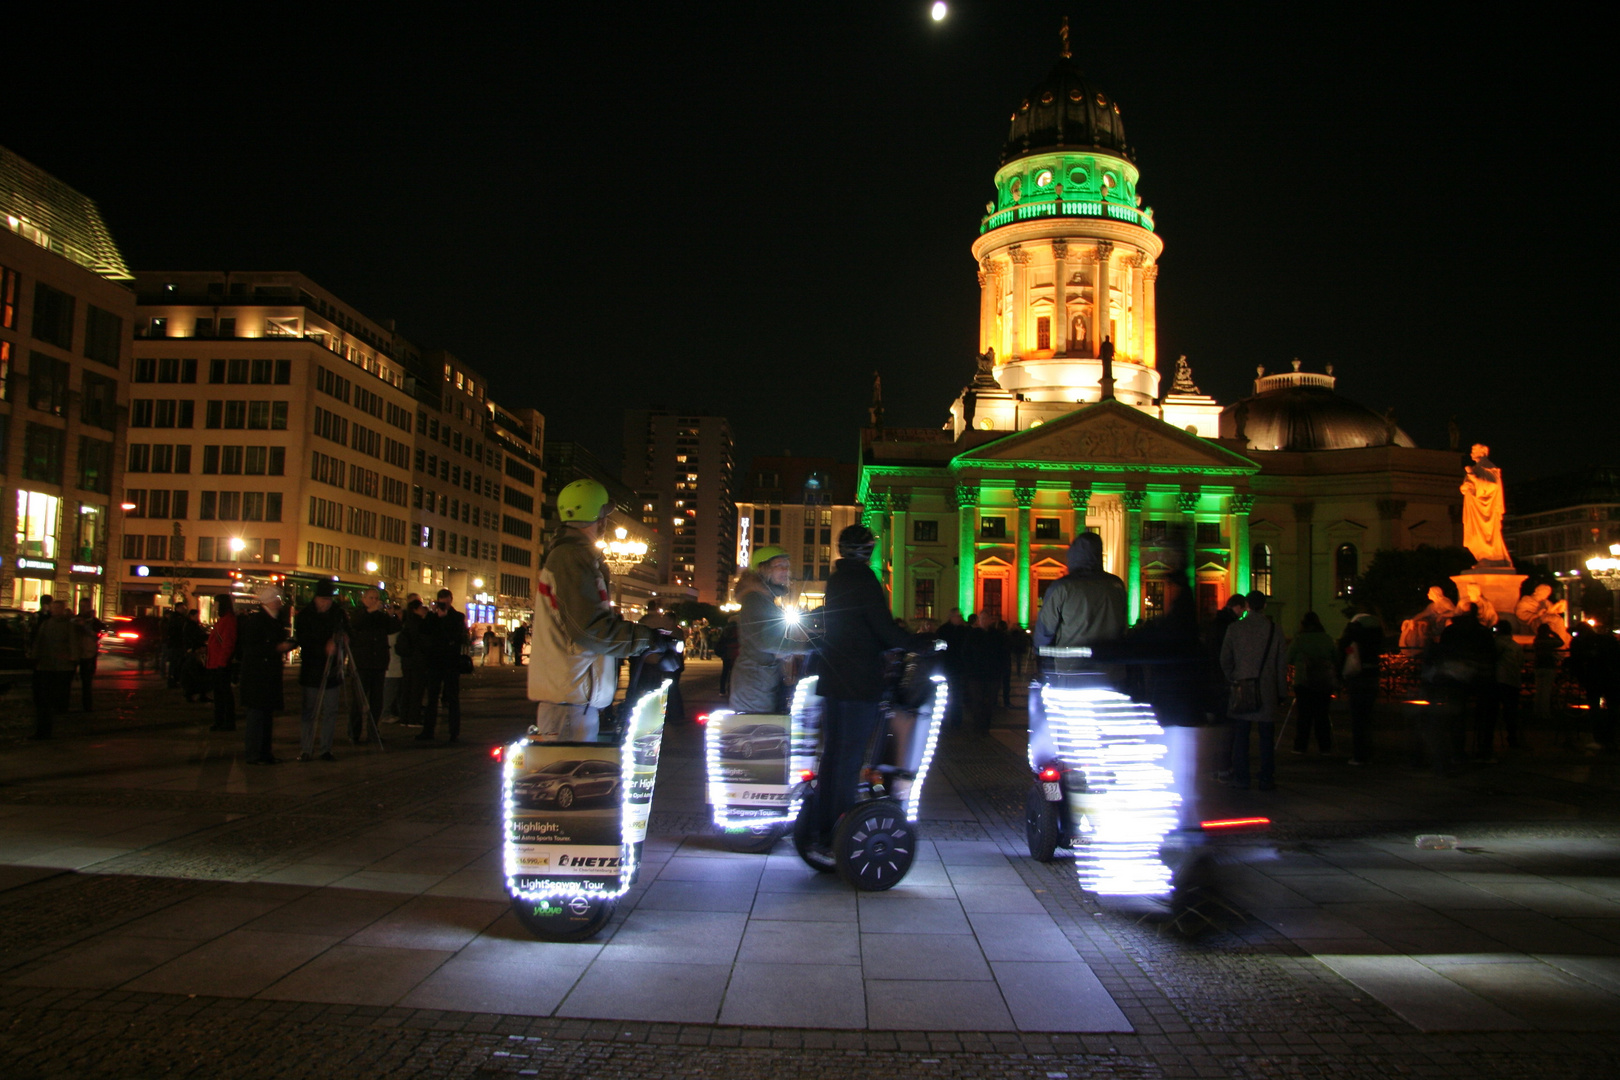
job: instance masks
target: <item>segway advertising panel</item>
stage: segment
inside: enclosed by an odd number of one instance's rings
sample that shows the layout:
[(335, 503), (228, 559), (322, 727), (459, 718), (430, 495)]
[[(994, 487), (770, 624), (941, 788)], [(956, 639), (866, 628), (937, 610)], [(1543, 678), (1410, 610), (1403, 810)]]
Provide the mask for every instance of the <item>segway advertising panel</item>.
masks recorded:
[[(860, 802), (839, 818), (829, 852), (816, 849), (819, 813), (814, 785), (805, 785), (795, 808), (794, 842), (799, 854), (810, 867), (822, 872), (837, 871), (844, 880), (861, 891), (886, 891), (901, 882), (914, 862), (918, 837), (916, 827), (923, 786), (932, 763), (949, 696), (944, 676), (935, 670), (937, 657), (913, 657), (909, 663), (906, 684), (896, 699), (883, 705), (882, 718), (860, 789)], [(820, 716), (821, 700), (815, 693), (814, 678), (801, 683), (802, 700), (796, 696), (795, 710)]]
[(798, 683), (789, 714), (741, 714), (719, 709), (708, 716), (705, 738), (708, 799), (716, 826), (724, 829), (730, 845), (737, 850), (767, 852), (795, 821), (799, 807), (798, 793), (807, 778), (814, 775), (819, 748), (819, 698), (810, 693), (816, 680), (813, 676)]
[(630, 710), (621, 743), (539, 742), (528, 736), (505, 747), (502, 791), (506, 888), (521, 921), (538, 936), (556, 940), (578, 940), (595, 934), (610, 919), (616, 902), (634, 883), (647, 830), (670, 682), (641, 696)]
[[(1101, 895), (1164, 896), (1171, 892), (1171, 872), (1161, 854), (1167, 836), (1176, 828), (1179, 801), (1171, 770), (1162, 763), (1167, 751), (1164, 732), (1150, 707), (1112, 689), (1107, 674), (1096, 670), (1047, 671), (1031, 686), (1029, 700), (1029, 760), (1037, 778), (1026, 800), (1026, 829), (1031, 856), (1046, 862), (1060, 843), (1074, 851), (1082, 887)], [(1091, 649), (1043, 647), (1037, 651), (1045, 659), (1083, 661), (1091, 658)]]

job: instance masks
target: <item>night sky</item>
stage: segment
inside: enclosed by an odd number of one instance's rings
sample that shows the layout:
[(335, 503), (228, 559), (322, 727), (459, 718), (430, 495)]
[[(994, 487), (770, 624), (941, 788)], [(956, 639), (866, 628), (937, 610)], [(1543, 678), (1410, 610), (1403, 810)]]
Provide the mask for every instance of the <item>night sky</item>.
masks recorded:
[(1165, 246), (1158, 295), (1161, 366), (1187, 353), (1201, 387), (1226, 403), (1248, 392), (1255, 365), (1334, 364), (1342, 392), (1382, 412), (1389, 405), (1421, 445), (1441, 448), (1453, 413), (1467, 439), (1489, 440), (1510, 479), (1616, 457), (1612, 271), (1614, 92), (1606, 38), (1581, 7), (1406, 6), (1018, 4), (980, 0), (932, 23), (926, 3), (530, 6), (528, 15), (367, 5), (368, 21), (330, 14), (340, 6), (140, 7), (140, 16), (9, 14), (0, 142), (98, 200), (127, 259), (137, 269), (299, 270), (424, 347), (446, 347), (489, 376), (498, 400), (546, 412), (552, 438), (579, 438), (616, 463), (623, 407), (658, 406), (730, 416), (742, 456), (788, 451), (853, 459), (874, 370), (882, 371), (889, 424), (937, 426), (973, 367), (978, 318), (973, 243), (1012, 109), (1056, 61), (1059, 16), (1071, 15), (1075, 53), (1092, 81), (1118, 100)]

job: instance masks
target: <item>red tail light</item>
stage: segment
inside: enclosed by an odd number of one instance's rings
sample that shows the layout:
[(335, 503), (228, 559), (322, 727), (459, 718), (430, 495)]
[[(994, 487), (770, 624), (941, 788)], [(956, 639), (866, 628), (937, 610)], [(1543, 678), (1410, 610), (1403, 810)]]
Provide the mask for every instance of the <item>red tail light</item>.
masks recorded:
[(816, 778), (816, 773), (812, 770), (803, 770), (800, 774), (800, 778), (802, 782), (810, 782)]
[(1201, 822), (1202, 830), (1226, 830), (1268, 828), (1271, 822), (1268, 817), (1250, 817), (1246, 818), (1210, 820)]
[(1040, 770), (1039, 779), (1043, 782), (1052, 782), (1060, 780), (1061, 776), (1061, 772), (1056, 766), (1048, 765)]
[(701, 713), (695, 717), (695, 721), (699, 726), (706, 725), (709, 719), (709, 714)]
[(504, 751), (505, 747), (502, 745), (495, 745), (490, 750), (489, 755), (495, 762), (502, 762), (504, 759)]
[(121, 631), (116, 635), (120, 638), (126, 640), (138, 640), (140, 636), (138, 632), (126, 631)]

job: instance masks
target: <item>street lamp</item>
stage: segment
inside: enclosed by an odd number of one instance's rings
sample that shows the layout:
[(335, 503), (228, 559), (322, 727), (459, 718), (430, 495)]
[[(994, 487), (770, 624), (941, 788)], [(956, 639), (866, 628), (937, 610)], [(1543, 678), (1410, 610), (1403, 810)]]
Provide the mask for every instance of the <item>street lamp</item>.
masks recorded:
[(368, 574), (373, 574), (377, 572), (378, 568), (378, 563), (375, 561), (367, 561), (365, 564), (365, 569)]
[(239, 558), (241, 553), (245, 548), (245, 541), (239, 537), (232, 537), (229, 541), (228, 545), (233, 557)]
[(598, 540), (596, 545), (601, 552), (612, 573), (617, 576), (627, 573), (645, 559), (648, 549), (646, 542), (627, 540), (627, 529), (618, 526), (615, 530), (615, 540)]

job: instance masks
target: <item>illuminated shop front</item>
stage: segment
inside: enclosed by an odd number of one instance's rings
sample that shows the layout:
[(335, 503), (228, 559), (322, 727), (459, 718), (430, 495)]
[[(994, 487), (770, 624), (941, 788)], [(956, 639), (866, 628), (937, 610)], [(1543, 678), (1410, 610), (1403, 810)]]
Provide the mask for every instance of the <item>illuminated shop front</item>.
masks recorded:
[(37, 612), (41, 595), (53, 595), (58, 561), (58, 540), (62, 499), (40, 492), (18, 490), (15, 541), (15, 576), (10, 606)]

